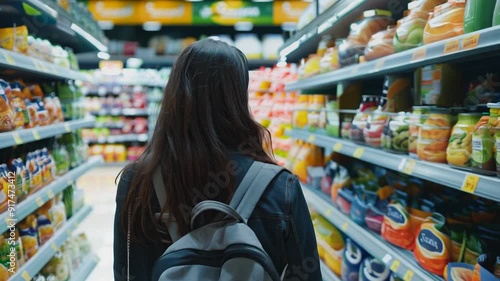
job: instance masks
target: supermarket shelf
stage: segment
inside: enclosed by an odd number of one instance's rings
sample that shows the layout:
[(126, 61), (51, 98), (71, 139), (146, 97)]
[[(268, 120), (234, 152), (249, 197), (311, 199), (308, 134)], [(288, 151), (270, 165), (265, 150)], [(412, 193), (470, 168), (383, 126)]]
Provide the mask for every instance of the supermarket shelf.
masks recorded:
[(110, 143), (131, 142), (144, 142), (148, 141), (148, 135), (146, 134), (125, 134), (121, 135), (113, 135), (96, 139), (86, 139), (85, 141), (89, 143)]
[(99, 165), (99, 167), (118, 167), (122, 168), (129, 164), (131, 162), (129, 161), (125, 161), (123, 162), (105, 162)]
[(72, 231), (76, 229), (81, 222), (89, 215), (92, 210), (92, 207), (87, 205), (82, 208), (65, 223), (62, 228), (58, 230), (56, 234), (42, 246), (41, 246), (36, 254), (22, 266), (21, 266), (16, 274), (12, 276), (9, 280), (14, 281), (24, 281), (29, 280), (39, 272), (60, 249), (71, 235)]
[(94, 167), (98, 164), (103, 162), (102, 156), (93, 156), (85, 163), (71, 170), (67, 173), (33, 194), (29, 195), (26, 199), (15, 206), (15, 215), (11, 216), (7, 211), (1, 214), (0, 215), (0, 222), (6, 222), (4, 223), (0, 223), (0, 233), (7, 231), (10, 223), (17, 223), (32, 213), (56, 195), (65, 189), (80, 177), (86, 172)]
[(350, 141), (307, 132), (308, 131), (293, 129), (287, 131), (287, 135), (293, 138), (300, 139), (314, 144), (318, 146), (327, 148), (344, 155), (350, 156), (389, 169), (402, 172), (417, 177), (459, 190), (463, 190), (466, 180), (477, 176), (479, 180), (472, 194), (500, 202), (500, 192), (497, 191), (500, 184), (500, 178), (486, 176), (452, 168), (444, 164), (434, 163), (412, 159), (405, 155), (400, 155), (387, 152), (383, 150), (356, 144)]
[(76, 129), (87, 127), (92, 127), (95, 122), (95, 117), (89, 117), (84, 119), (69, 121), (62, 123), (33, 128), (29, 129), (18, 130), (0, 133), (0, 149), (13, 146), (35, 141), (42, 139), (48, 138), (70, 132)]
[(372, 232), (356, 224), (347, 216), (330, 203), (330, 199), (319, 191), (312, 190), (312, 189), (303, 185), (302, 188), (307, 202), (324, 217), (334, 225), (345, 233), (349, 237), (374, 257), (378, 259), (395, 272), (398, 276), (407, 276), (403, 279), (410, 281), (419, 280), (441, 280), (443, 279), (426, 271), (418, 265), (411, 252), (391, 245)]
[[(51, 41), (52, 43), (71, 48), (76, 52), (97, 52), (99, 51), (106, 52), (107, 48), (100, 40), (81, 28), (73, 17), (69, 13), (54, 2), (50, 3), (45, 0), (1, 0), (0, 7), (2, 14), (0, 21), (0, 27), (10, 27), (14, 24), (21, 25), (26, 25), (30, 30), (30, 34)], [(103, 32), (97, 36), (104, 38)]]
[(327, 265), (322, 261), (320, 261), (320, 268), (322, 273), (323, 281), (341, 281), (339, 277), (329, 269)]
[(92, 81), (91, 75), (66, 68), (38, 59), (29, 57), (25, 55), (4, 49), (0, 49), (0, 69), (4, 69), (10, 71), (15, 70), (16, 74), (21, 73), (28, 77), (45, 79), (72, 80)]
[(287, 62), (298, 62), (312, 53), (315, 53), (322, 36), (326, 34), (335, 34), (335, 38), (343, 38), (347, 37), (351, 23), (356, 22), (360, 17), (364, 11), (374, 9), (389, 9), (387, 0), (339, 0), (303, 28), (297, 32), (289, 39), (285, 42), (283, 46), (279, 49), (279, 53), (282, 58), (286, 58)]
[(140, 109), (126, 108), (124, 109), (110, 109), (108, 110), (102, 109), (98, 111), (91, 112), (91, 114), (101, 116), (109, 116), (107, 115), (114, 116), (145, 116), (149, 115), (147, 109)]
[[(166, 55), (164, 56), (156, 56), (142, 57), (142, 68), (154, 68), (171, 67), (175, 62), (178, 56), (172, 55)], [(92, 69), (99, 68), (99, 63), (101, 59), (98, 58), (95, 53), (87, 53), (83, 54), (78, 54), (77, 57), (79, 62), (80, 68), (85, 69)], [(248, 66), (249, 70), (257, 69), (261, 67), (261, 66), (270, 67), (274, 66), (278, 60), (258, 59), (248, 59)], [(122, 61), (126, 67), (127, 60), (135, 57), (127, 56), (119, 56), (115, 55), (110, 57), (110, 60), (115, 60)], [(156, 86), (162, 87), (165, 85), (153, 85)]]
[(157, 96), (153, 97), (148, 97), (147, 100), (149, 102), (155, 103), (159, 103), (163, 100), (163, 96)]
[(86, 256), (82, 259), (83, 263), (82, 262), (76, 270), (76, 271), (71, 272), (71, 276), (70, 281), (83, 281), (87, 280), (87, 279), (96, 266), (100, 260), (98, 256), (95, 254), (91, 253)]
[(409, 71), (422, 66), (452, 61), (456, 62), (462, 60), (473, 58), (488, 53), (498, 52), (500, 49), (500, 26), (496, 26), (476, 32), (445, 40), (413, 49), (391, 55), (371, 61), (343, 68), (288, 84), (286, 86), (286, 90), (313, 90), (324, 89), (343, 81), (356, 80), (380, 76), (390, 73)]

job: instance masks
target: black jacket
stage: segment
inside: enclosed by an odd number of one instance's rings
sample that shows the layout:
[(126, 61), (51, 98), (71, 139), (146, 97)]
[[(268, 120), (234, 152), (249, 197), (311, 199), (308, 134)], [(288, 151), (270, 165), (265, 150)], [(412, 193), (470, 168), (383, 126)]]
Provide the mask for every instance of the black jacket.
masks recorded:
[[(285, 280), (305, 280), (318, 281), (322, 280), (315, 236), (309, 212), (299, 183), (296, 177), (284, 170), (276, 177), (263, 194), (252, 215), (247, 223), (255, 233), (266, 251), (272, 260), (275, 267), (280, 274), (288, 263)], [(119, 183), (116, 200), (117, 205), (115, 217), (114, 252), (114, 267), (115, 281), (127, 281), (127, 247), (126, 238), (127, 234), (122, 232), (120, 224), (124, 200), (128, 190), (132, 175), (132, 171), (126, 171), (122, 176)], [(137, 281), (150, 281), (152, 269), (155, 262), (168, 246), (159, 242), (147, 247), (132, 243), (130, 247), (130, 280)], [(238, 167), (234, 172), (238, 185), (253, 162), (251, 158), (238, 154), (232, 154), (230, 157)]]

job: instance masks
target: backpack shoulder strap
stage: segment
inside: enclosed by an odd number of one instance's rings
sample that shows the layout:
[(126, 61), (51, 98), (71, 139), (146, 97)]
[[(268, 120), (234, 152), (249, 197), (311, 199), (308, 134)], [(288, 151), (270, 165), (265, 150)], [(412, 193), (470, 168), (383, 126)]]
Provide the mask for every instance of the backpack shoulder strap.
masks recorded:
[(280, 166), (255, 161), (247, 172), (237, 189), (230, 203), (230, 206), (236, 209), (236, 210), (246, 222), (250, 217), (261, 196), (271, 182), (284, 168)]
[(160, 205), (160, 207), (162, 210), (165, 206), (167, 198), (166, 190), (165, 189), (160, 167), (158, 167), (160, 166), (156, 167), (153, 173), (153, 183), (158, 201)]
[[(167, 201), (167, 196), (160, 167), (159, 166), (154, 169), (153, 175), (153, 184), (158, 201), (161, 209), (163, 210)], [(172, 220), (167, 223), (167, 228), (172, 242), (174, 242), (181, 238), (178, 232), (178, 226), (176, 220)], [(161, 219), (165, 222), (167, 222), (168, 214), (164, 214), (164, 215)]]

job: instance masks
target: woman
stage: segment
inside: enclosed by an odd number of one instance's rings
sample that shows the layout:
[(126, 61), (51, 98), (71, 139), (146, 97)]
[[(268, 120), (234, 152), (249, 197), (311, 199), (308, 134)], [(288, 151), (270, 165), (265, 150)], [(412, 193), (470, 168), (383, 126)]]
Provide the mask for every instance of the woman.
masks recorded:
[[(179, 236), (185, 235), (190, 231), (189, 220), (190, 211), (198, 202), (209, 199), (228, 203), (247, 170), (255, 160), (268, 163), (276, 163), (262, 147), (271, 145), (269, 132), (253, 120), (248, 105), (248, 85), (249, 81), (246, 58), (239, 50), (225, 43), (211, 39), (206, 39), (197, 42), (186, 48), (176, 61), (165, 89), (163, 101), (153, 136), (139, 160), (125, 168), (119, 183), (116, 201), (114, 255), (115, 280), (134, 280), (150, 280), (153, 264), (172, 242), (165, 223), (155, 218), (155, 213), (169, 214), (169, 218), (177, 222)], [(288, 172), (281, 172), (266, 189), (248, 222), (271, 259), (279, 274), (286, 268), (285, 280), (321, 280), (315, 236), (307, 206), (296, 177)], [(161, 166), (167, 197), (165, 208), (161, 210), (152, 182), (153, 172), (157, 166)], [(206, 188), (210, 182), (222, 185), (221, 189)]]

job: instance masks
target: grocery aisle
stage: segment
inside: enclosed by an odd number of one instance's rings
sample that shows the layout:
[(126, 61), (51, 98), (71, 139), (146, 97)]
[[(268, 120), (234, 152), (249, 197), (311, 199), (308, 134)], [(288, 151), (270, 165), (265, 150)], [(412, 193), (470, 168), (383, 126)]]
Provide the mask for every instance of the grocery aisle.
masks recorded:
[(115, 164), (112, 166), (97, 166), (82, 176), (77, 182), (78, 187), (84, 190), (85, 198), (86, 203), (93, 206), (93, 211), (89, 216), (79, 227), (81, 231), (85, 231), (92, 245), (92, 248), (98, 256), (100, 260), (96, 267), (87, 280), (98, 281), (106, 281), (113, 280), (113, 273), (112, 269), (113, 263), (113, 224), (115, 209), (115, 197), (116, 191), (115, 180), (116, 176), (125, 164)]

